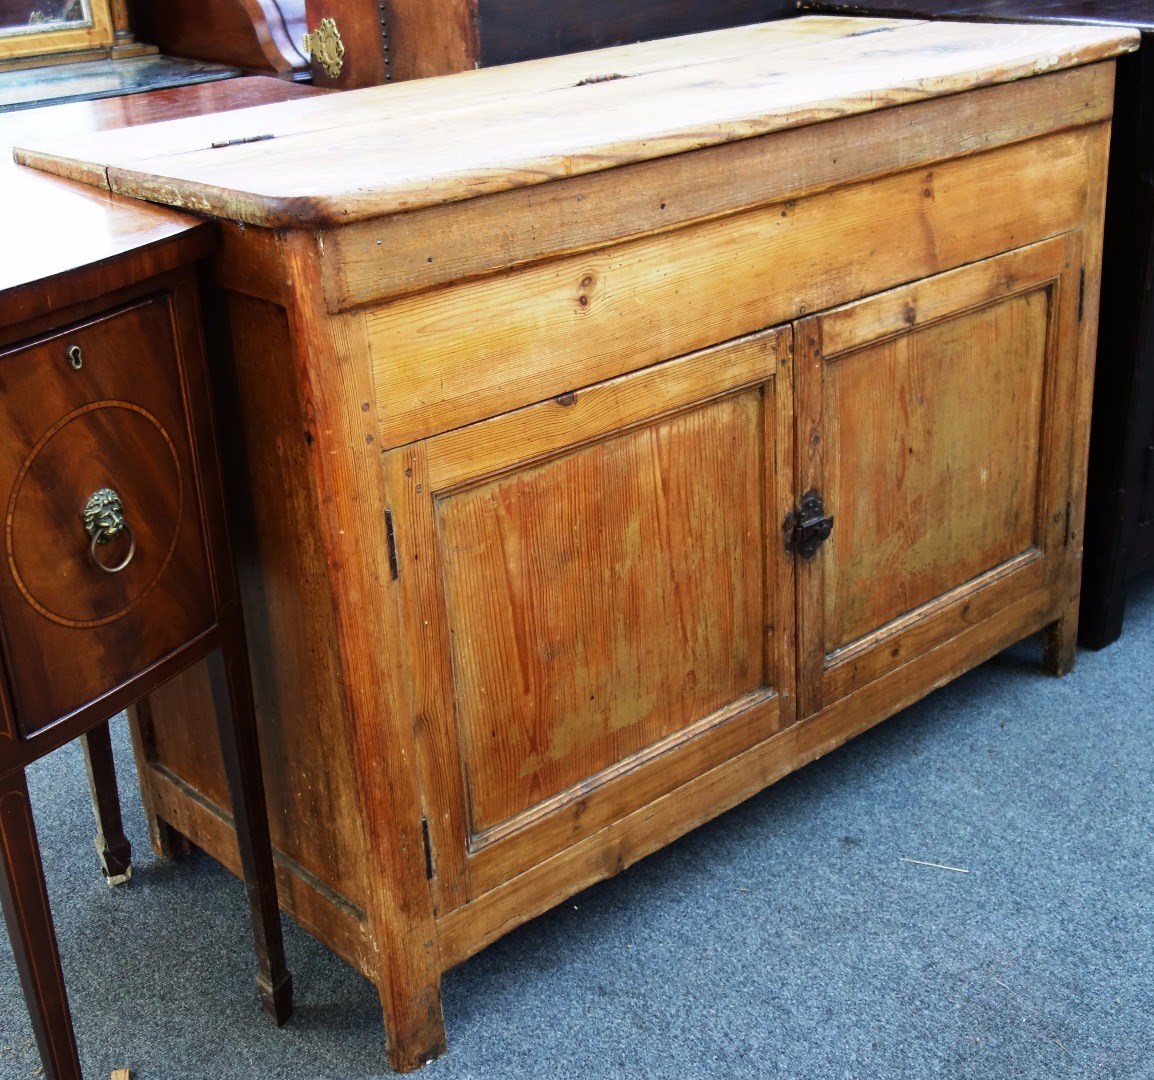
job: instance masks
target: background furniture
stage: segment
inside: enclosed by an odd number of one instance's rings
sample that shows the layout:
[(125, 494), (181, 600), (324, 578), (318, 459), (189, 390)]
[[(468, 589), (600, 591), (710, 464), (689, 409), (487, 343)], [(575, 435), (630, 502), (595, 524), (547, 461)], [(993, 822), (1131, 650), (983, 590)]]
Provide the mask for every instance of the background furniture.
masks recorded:
[[(130, 0), (132, 25), (140, 38), (153, 42), (172, 55), (231, 64), (284, 77), (311, 77), (318, 85), (350, 89), (637, 41), (751, 23), (793, 13), (791, 0), (713, 0), (708, 5), (679, 0), (415, 0), (209, 0)], [(345, 50), (340, 72), (335, 77), (301, 51), (305, 29), (315, 31), (325, 18), (335, 21)]]
[[(706, 5), (685, 0), (438, 0), (432, 4), (416, 0), (389, 0), (384, 7), (391, 77), (397, 80), (450, 73), (597, 48), (749, 24), (793, 13), (787, 0), (717, 0)], [(341, 24), (340, 9), (366, 19), (360, 0), (307, 0), (310, 28), (325, 14), (333, 11)]]
[[(0, 705), (0, 897), (47, 1076), (79, 1077), (79, 1067), (24, 775), (26, 765), (75, 737), (83, 739), (98, 813), (98, 841), (107, 875), (126, 876), (130, 854), (121, 830), (106, 719), (180, 670), (207, 658), (217, 709), (217, 725), (256, 938), (261, 999), (278, 1024), (291, 1012), (291, 983), (284, 961), (243, 631), (220, 494), (193, 265), (213, 251), (212, 227), (183, 215), (121, 200), (16, 167), (7, 148), (33, 134), (79, 132), (283, 99), (294, 89), (272, 80), (254, 80), (10, 114), (0, 120), (0, 192), (9, 209), (9, 257), (0, 264), (0, 401), (6, 435), (0, 455), (0, 481), (6, 508), (4, 573), (0, 576), (0, 642), (4, 659)], [(114, 514), (89, 534), (83, 513), (90, 495), (108, 486), (120, 493), (126, 525), (119, 531)]]
[(154, 46), (137, 43), (130, 29), (124, 0), (90, 0), (83, 6), (64, 0), (7, 0), (0, 15), (0, 68), (43, 65), (112, 57), (132, 57), (156, 51)]
[[(546, 61), (183, 124), (58, 143), (20, 158), (142, 198), (192, 204), (223, 223), (217, 274), (234, 358), (250, 516), (238, 523), (241, 573), (283, 899), (296, 918), (377, 983), (394, 1067), (412, 1069), (443, 1049), (439, 975), (520, 922), (647, 854), (1028, 634), (1045, 630), (1048, 668), (1062, 673), (1073, 661), (1105, 169), (1115, 54), (1135, 46), (1136, 34), (1084, 28), (1014, 28), (811, 18)], [(212, 749), (193, 735), (212, 701), (196, 672), (153, 694), (140, 720), (144, 797), (157, 816), (234, 866)]]
[(129, 0), (128, 7), (134, 32), (142, 39), (154, 43), (167, 55), (231, 64), (250, 72), (300, 80), (307, 79), (310, 75), (308, 56), (301, 49), (306, 27), (304, 0)]
[(1128, 582), (1154, 570), (1154, 191), (1154, 25), (1149, 6), (1128, 0), (855, 0), (851, 3), (804, 0), (800, 6), (815, 10), (878, 15), (1031, 22), (1085, 23), (1141, 30), (1145, 47), (1119, 62), (1110, 158), (1101, 303), (1087, 499), (1087, 515), (1079, 640), (1085, 647), (1100, 648), (1116, 640), (1122, 630)]

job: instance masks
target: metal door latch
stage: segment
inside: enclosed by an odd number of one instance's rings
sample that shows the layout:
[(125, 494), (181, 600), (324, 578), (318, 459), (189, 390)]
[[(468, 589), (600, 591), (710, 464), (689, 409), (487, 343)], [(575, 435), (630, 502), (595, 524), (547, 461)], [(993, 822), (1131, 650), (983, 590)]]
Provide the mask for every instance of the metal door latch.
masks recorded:
[(821, 494), (812, 490), (803, 495), (799, 508), (786, 516), (783, 526), (784, 541), (786, 550), (797, 554), (804, 559), (810, 559), (814, 557), (823, 543), (831, 534), (834, 521), (833, 515), (825, 515)]

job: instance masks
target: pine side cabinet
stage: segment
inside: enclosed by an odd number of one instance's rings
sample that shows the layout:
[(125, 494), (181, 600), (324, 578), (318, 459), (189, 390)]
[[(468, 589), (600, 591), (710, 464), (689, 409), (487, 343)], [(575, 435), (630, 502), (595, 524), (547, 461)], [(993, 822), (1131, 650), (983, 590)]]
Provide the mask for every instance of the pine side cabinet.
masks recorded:
[[(282, 901), (296, 919), (377, 983), (393, 1067), (412, 1069), (444, 1049), (440, 974), (519, 923), (653, 851), (1025, 636), (1043, 630), (1048, 667), (1062, 673), (1073, 661), (1114, 57), (1138, 42), (1127, 30), (809, 17), (354, 92), (22, 150), (25, 163), (218, 219), (221, 335), (230, 345), (243, 448), (229, 464), (249, 512), (237, 540)], [(193, 733), (212, 700), (196, 674), (158, 691), (140, 717), (147, 802), (156, 818), (228, 860), (220, 766)]]

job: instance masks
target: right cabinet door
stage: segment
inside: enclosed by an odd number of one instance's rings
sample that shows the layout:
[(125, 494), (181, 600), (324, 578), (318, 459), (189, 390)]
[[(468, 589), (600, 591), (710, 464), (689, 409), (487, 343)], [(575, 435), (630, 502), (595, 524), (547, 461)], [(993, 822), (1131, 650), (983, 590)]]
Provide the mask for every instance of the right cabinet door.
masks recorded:
[(833, 524), (828, 540), (810, 557), (798, 556), (799, 716), (811, 714), (942, 645), (969, 627), (1017, 605), (1036, 606), (1039, 617), (1054, 606), (1069, 541), (1075, 390), (1078, 374), (1081, 267), (1080, 234), (1068, 234), (880, 294), (802, 321), (797, 328), (797, 496), (818, 493)]

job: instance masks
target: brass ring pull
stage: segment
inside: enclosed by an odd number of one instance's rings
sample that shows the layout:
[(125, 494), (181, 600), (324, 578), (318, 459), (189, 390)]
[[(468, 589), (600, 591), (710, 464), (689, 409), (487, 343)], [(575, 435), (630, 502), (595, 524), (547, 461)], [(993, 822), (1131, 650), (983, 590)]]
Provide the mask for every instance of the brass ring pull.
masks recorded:
[(129, 550), (120, 563), (114, 566), (106, 565), (97, 554), (98, 545), (108, 542), (111, 538), (100, 529), (92, 537), (89, 549), (90, 556), (94, 564), (105, 573), (114, 574), (124, 570), (132, 561), (136, 552), (136, 539), (131, 527), (125, 522), (120, 531), (127, 533), (129, 541)]
[[(84, 528), (91, 538), (89, 549), (91, 560), (97, 568), (106, 573), (112, 574), (121, 572), (130, 564), (136, 554), (136, 539), (133, 531), (126, 521), (122, 502), (117, 492), (110, 488), (102, 488), (92, 494), (87, 501), (83, 513)], [(121, 561), (113, 566), (102, 561), (97, 552), (99, 546), (110, 542), (123, 532), (128, 534), (129, 550)]]

